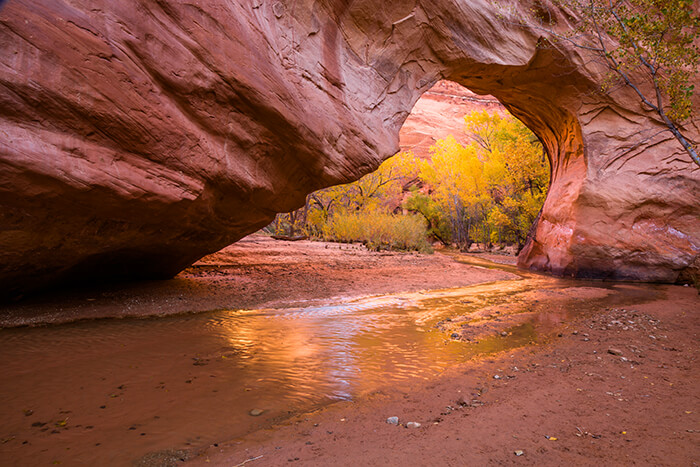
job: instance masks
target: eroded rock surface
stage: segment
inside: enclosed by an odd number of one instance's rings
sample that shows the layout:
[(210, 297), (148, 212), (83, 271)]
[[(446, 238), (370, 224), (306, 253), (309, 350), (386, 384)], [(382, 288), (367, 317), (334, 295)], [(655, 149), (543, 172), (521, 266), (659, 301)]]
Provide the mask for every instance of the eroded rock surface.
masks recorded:
[[(528, 1), (504, 1), (508, 12), (489, 0), (394, 1), (346, 0), (161, 2), (89, 0), (9, 0), (0, 9), (0, 281), (7, 295), (65, 278), (170, 277), (199, 257), (217, 250), (266, 224), (276, 212), (297, 208), (309, 191), (358, 178), (398, 150), (398, 132), (417, 98), (441, 78), (455, 81), (478, 93), (494, 95), (540, 137), (549, 152), (553, 171), (552, 186), (533, 240), (521, 256), (521, 265), (560, 274), (652, 280), (674, 280), (700, 253), (700, 174), (667, 133), (656, 134), (663, 127), (623, 88), (606, 97), (598, 93), (601, 70), (564, 44), (538, 49), (539, 33), (518, 23), (534, 14)], [(697, 127), (688, 129), (691, 139), (700, 140)], [(565, 16), (552, 9), (562, 28)]]

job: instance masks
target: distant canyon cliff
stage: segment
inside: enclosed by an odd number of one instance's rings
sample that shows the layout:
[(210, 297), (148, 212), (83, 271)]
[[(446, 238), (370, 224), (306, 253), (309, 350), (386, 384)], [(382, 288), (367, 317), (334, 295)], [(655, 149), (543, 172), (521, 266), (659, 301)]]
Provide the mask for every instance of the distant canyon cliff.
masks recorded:
[(400, 147), (402, 151), (410, 151), (420, 158), (426, 158), (430, 156), (430, 148), (439, 140), (451, 135), (461, 144), (465, 145), (471, 142), (469, 135), (465, 132), (465, 116), (476, 111), (484, 111), (503, 115), (507, 112), (497, 99), (492, 96), (480, 96), (455, 83), (447, 81), (439, 81), (434, 86), (424, 93), (414, 106), (400, 131)]
[[(531, 239), (519, 258), (520, 266), (567, 276), (669, 281), (698, 268), (700, 249), (700, 172), (654, 115), (644, 110), (630, 90), (623, 87), (606, 96), (599, 91), (605, 71), (565, 43), (538, 48), (539, 31), (526, 26), (545, 9), (565, 29), (569, 18), (546, 1), (434, 0), (369, 1), (365, 0), (276, 1), (8, 0), (0, 8), (0, 280), (3, 295), (11, 296), (62, 280), (169, 278), (202, 256), (215, 251), (266, 225), (276, 213), (296, 209), (313, 190), (359, 178), (399, 150), (399, 132), (417, 99), (441, 79), (453, 80), (477, 93), (492, 95), (536, 133), (550, 154), (553, 185)], [(700, 140), (698, 126), (687, 127), (689, 138)]]

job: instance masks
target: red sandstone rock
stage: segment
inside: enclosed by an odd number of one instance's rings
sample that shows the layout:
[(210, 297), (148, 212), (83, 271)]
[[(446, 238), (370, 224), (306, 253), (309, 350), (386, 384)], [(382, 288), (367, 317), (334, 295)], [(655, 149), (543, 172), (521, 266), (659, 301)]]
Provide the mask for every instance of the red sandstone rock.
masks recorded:
[(464, 129), (465, 124), (464, 116), (474, 111), (485, 111), (506, 114), (505, 109), (493, 96), (479, 96), (465, 88), (449, 81), (439, 81), (430, 90), (426, 91), (416, 103), (401, 129), (400, 134), (400, 146), (402, 151), (410, 151), (420, 158), (426, 158), (430, 156), (429, 149), (438, 140), (451, 135), (461, 144), (467, 144), (471, 141)]
[[(552, 160), (552, 187), (533, 240), (521, 255), (521, 265), (567, 275), (673, 281), (700, 253), (700, 173), (666, 132), (641, 145), (639, 141), (663, 128), (624, 87), (607, 97), (598, 93), (601, 70), (564, 44), (538, 50), (538, 32), (499, 18), (493, 1), (458, 2), (453, 0), (380, 2), (335, 0), (286, 2), (273, 0), (185, 2), (9, 0), (0, 9), (0, 279), (5, 295), (64, 279), (168, 277), (207, 253), (213, 252), (266, 224), (276, 212), (296, 208), (311, 190), (357, 178), (397, 151), (399, 130), (417, 99), (441, 78), (451, 79), (478, 93), (494, 95), (541, 138)], [(531, 14), (529, 1), (512, 1), (515, 18), (527, 21)], [(690, 138), (700, 140), (698, 127), (687, 128)], [(565, 17), (553, 10), (562, 25)]]

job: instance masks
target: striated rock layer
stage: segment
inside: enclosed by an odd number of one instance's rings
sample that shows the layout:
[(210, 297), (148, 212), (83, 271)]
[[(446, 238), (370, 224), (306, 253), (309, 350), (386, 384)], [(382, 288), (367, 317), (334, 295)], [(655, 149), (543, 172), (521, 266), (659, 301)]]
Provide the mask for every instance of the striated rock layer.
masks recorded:
[[(595, 64), (564, 44), (538, 49), (539, 33), (520, 24), (549, 6), (544, 2), (504, 0), (508, 12), (489, 0), (399, 0), (387, 3), (367, 0), (275, 1), (9, 0), (0, 6), (0, 284), (7, 295), (63, 279), (170, 277), (201, 256), (219, 249), (266, 224), (276, 212), (296, 209), (311, 190), (359, 178), (397, 151), (400, 128), (417, 99), (440, 79), (450, 79), (480, 94), (492, 94), (541, 138), (550, 155), (553, 174), (551, 190), (532, 239), (520, 257), (520, 265), (566, 275), (672, 281), (700, 254), (700, 170), (693, 166), (652, 114), (647, 113), (624, 87), (605, 97), (597, 92), (602, 74)], [(688, 128), (690, 138), (700, 139), (698, 127)], [(566, 16), (551, 9), (561, 28)]]

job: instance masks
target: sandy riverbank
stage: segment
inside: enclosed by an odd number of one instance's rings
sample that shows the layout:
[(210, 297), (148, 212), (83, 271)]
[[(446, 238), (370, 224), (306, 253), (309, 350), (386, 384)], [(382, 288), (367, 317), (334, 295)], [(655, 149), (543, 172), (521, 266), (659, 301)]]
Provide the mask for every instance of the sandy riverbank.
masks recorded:
[[(90, 440), (102, 450), (112, 446), (103, 439), (111, 428), (118, 436), (145, 433), (130, 445), (115, 441), (122, 458), (141, 459), (141, 465), (177, 465), (186, 458), (195, 465), (280, 465), (448, 465), (693, 465), (700, 460), (700, 393), (697, 389), (700, 323), (700, 297), (692, 287), (559, 281), (535, 274), (524, 281), (507, 281), (518, 277), (478, 258), (449, 253), (429, 255), (367, 252), (363, 247), (315, 242), (281, 242), (253, 235), (195, 264), (173, 280), (68, 292), (5, 306), (0, 314), (3, 326), (67, 322), (81, 319), (154, 316), (219, 309), (256, 309), (338, 302), (338, 296), (344, 298), (501, 282), (477, 286), (485, 290), (457, 303), (471, 310), (468, 318), (457, 315), (439, 321), (431, 331), (445, 339), (445, 345), (481, 345), (511, 339), (510, 331), (533, 322), (543, 331), (535, 343), (454, 366), (437, 377), (385, 387), (310, 413), (266, 419), (247, 416), (249, 405), (238, 407), (246, 421), (260, 427), (240, 438), (203, 447), (198, 437), (185, 446), (170, 444), (169, 432), (186, 431), (194, 424), (185, 408), (207, 400), (222, 414), (237, 404), (217, 408), (229, 396), (220, 380), (228, 374), (226, 349), (202, 357), (196, 352), (201, 339), (188, 330), (174, 340), (159, 335), (130, 337), (121, 343), (125, 361), (133, 356), (139, 368), (135, 375), (114, 373), (84, 384), (90, 397), (81, 394), (77, 402), (33, 406), (29, 417), (17, 410), (5, 414), (6, 420), (18, 419), (17, 427), (3, 434), (1, 450), (16, 456), (44, 446), (57, 449)], [(151, 410), (156, 416), (137, 430), (131, 428), (142, 412)], [(487, 289), (496, 287), (509, 298), (489, 304)], [(208, 418), (206, 438), (225, 439)], [(65, 371), (88, 376), (67, 356)], [(70, 411), (70, 424), (61, 425), (62, 412), (51, 418), (58, 409)], [(34, 427), (35, 419), (56, 427), (46, 432)], [(122, 406), (126, 406), (105, 419), (102, 411)], [(385, 423), (390, 416), (399, 416), (400, 427)], [(162, 353), (167, 364), (167, 376), (160, 376)], [(104, 345), (104, 360), (113, 359), (109, 345)], [(421, 423), (420, 428), (404, 428), (410, 421)], [(58, 358), (55, 354), (46, 364), (53, 368)], [(572, 319), (571, 306), (583, 310)], [(620, 306), (619, 300), (630, 300), (636, 304)], [(54, 459), (58, 450), (41, 455)], [(164, 451), (154, 440), (174, 449)], [(167, 404), (159, 399), (167, 388)]]
[(458, 263), (451, 257), (438, 253), (431, 255), (388, 252), (377, 253), (369, 251), (362, 246), (308, 241), (291, 242), (274, 240), (263, 235), (251, 235), (213, 255), (207, 256), (171, 280), (145, 282), (54, 292), (12, 304), (0, 305), (0, 327), (62, 323), (85, 319), (161, 316), (174, 314), (225, 309), (251, 309), (285, 307), (319, 302), (338, 297), (352, 297), (462, 286), (478, 283), (515, 278), (513, 274)]

